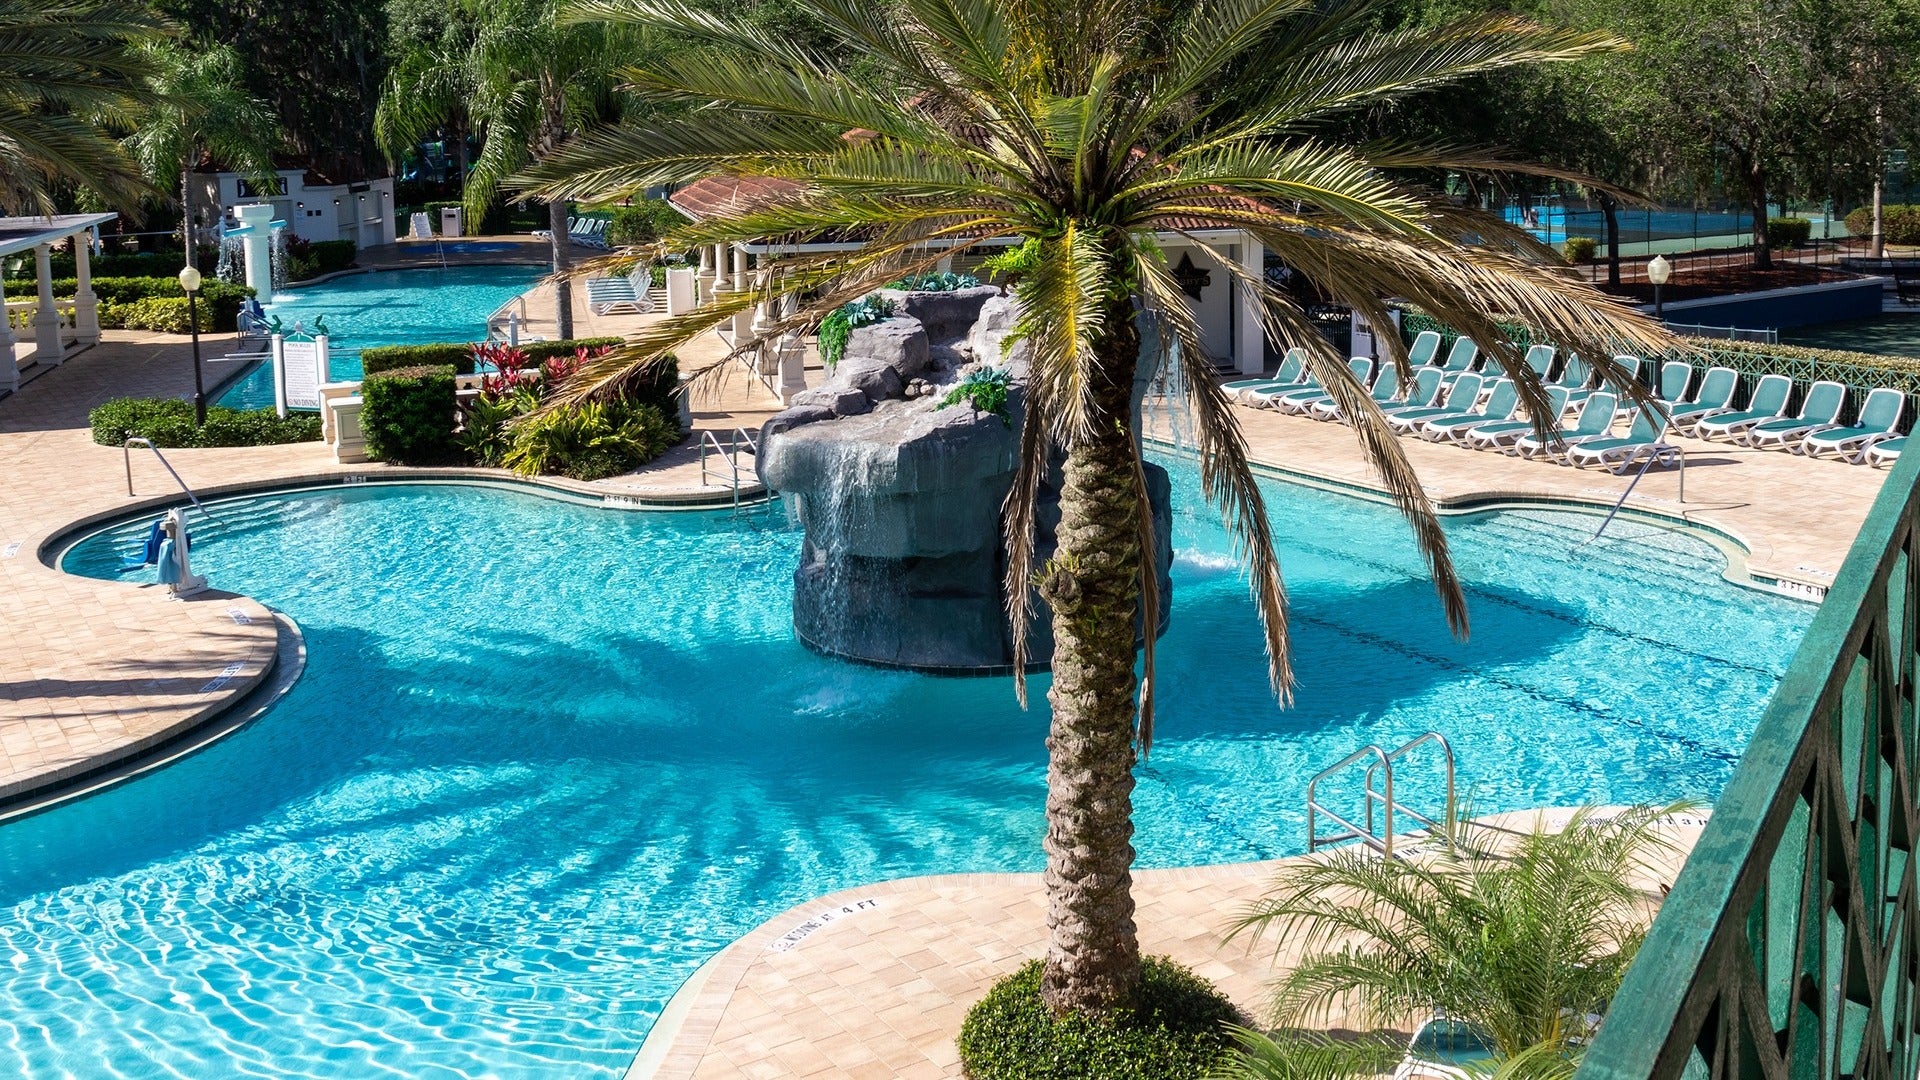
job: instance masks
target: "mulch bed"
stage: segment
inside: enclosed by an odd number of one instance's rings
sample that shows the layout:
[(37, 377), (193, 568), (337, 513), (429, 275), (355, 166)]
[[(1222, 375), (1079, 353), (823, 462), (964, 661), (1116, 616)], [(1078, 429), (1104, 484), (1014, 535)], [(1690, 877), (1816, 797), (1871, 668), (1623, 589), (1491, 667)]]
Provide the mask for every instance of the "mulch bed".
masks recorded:
[[(1749, 266), (1681, 264), (1663, 290), (1663, 301), (1671, 302), (1845, 280), (1853, 276), (1832, 269), (1793, 263), (1779, 263), (1771, 270), (1757, 270)], [(1654, 298), (1653, 285), (1643, 280), (1623, 282), (1620, 286), (1600, 285), (1605, 292), (1649, 304)], [(1623, 265), (1623, 273), (1630, 272)]]

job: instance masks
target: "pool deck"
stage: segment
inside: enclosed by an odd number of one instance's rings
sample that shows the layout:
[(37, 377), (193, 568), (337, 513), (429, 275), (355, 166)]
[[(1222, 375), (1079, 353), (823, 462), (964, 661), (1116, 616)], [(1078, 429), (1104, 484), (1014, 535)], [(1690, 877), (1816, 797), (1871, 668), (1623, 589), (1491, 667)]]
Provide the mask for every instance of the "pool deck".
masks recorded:
[[(722, 950), (687, 980), (649, 1034), (627, 1075), (628, 1080), (700, 1080), (813, 1078), (929, 1080), (962, 1076), (954, 1043), (967, 1009), (996, 981), (1046, 952), (1045, 895), (1040, 874), (977, 874), (908, 878), (829, 894), (777, 916)], [(1273, 978), (1301, 957), (1291, 945), (1224, 940), (1232, 919), (1267, 891), (1278, 873), (1313, 856), (1263, 862), (1135, 872), (1136, 920), (1144, 953), (1171, 956), (1213, 982), (1251, 1017), (1263, 1019)], [(1703, 829), (1705, 816), (1685, 816), (1659, 830), (1672, 847), (1653, 856), (1639, 884), (1651, 902), (1671, 880)], [(1509, 831), (1563, 828), (1569, 815), (1565, 810), (1490, 815), (1480, 823)], [(1364, 1019), (1337, 1009), (1319, 1020), (1329, 1029), (1368, 1027)]]
[[(157, 586), (71, 577), (52, 569), (53, 543), (76, 525), (164, 505), (178, 494), (151, 454), (135, 458), (130, 498), (120, 449), (91, 443), (86, 410), (111, 396), (180, 396), (192, 387), (188, 345), (178, 338), (109, 330), (105, 343), (30, 375), (21, 392), (0, 400), (0, 451), (11, 464), (0, 511), (0, 814), (173, 738), (188, 739), (269, 675), (277, 653), (273, 613), (249, 598), (214, 592), (179, 602)], [(1036, 875), (987, 875), (879, 885), (805, 905), (731, 947), (713, 961), (655, 1047), (660, 1076), (954, 1076), (951, 1039), (961, 1013), (987, 983), (1040, 949), (1043, 918)], [(1684, 518), (1735, 538), (1750, 551), (1749, 570), (1821, 590), (1831, 581), (1886, 474), (1853, 466), (1682, 440), (1690, 461), (1684, 504), (1674, 474), (1649, 474), (1629, 505), (1641, 511)], [(1221, 981), (1239, 1001), (1255, 1005), (1266, 964), (1219, 951), (1219, 920), (1260, 888), (1272, 865), (1142, 873), (1142, 927), (1149, 950), (1171, 953)], [(1406, 440), (1402, 445), (1443, 510), (1514, 498), (1549, 498), (1611, 505), (1627, 478)], [(418, 471), (373, 464), (340, 466), (321, 445), (168, 451), (187, 484), (206, 492), (363, 478), (502, 477), (489, 470)], [(1270, 467), (1339, 485), (1374, 487), (1348, 431), (1337, 426), (1236, 407), (1255, 459)], [(629, 499), (716, 495), (715, 484), (701, 484), (696, 443), (690, 442), (645, 471), (568, 489)], [(696, 428), (720, 433), (755, 428), (780, 406), (754, 379), (737, 374), (708, 386), (696, 401)], [(855, 911), (782, 953), (765, 948), (830, 900)], [(629, 333), (642, 318), (596, 316), (576, 309), (576, 334)], [(682, 352), (688, 368), (722, 357), (723, 346), (712, 336)], [(203, 354), (219, 356), (230, 341), (209, 336)]]

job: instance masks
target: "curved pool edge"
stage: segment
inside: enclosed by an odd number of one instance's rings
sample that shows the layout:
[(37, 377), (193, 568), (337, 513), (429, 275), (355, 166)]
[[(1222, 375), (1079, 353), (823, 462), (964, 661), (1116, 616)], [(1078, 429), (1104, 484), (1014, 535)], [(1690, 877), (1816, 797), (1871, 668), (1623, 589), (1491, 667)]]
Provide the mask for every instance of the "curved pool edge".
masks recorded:
[[(798, 1063), (825, 1057), (849, 1073), (863, 1060), (877, 1060), (901, 1075), (958, 1075), (957, 1056), (951, 1045), (965, 1011), (996, 980), (1044, 953), (1046, 907), (1041, 873), (977, 873), (909, 876), (838, 890), (792, 906), (720, 949), (691, 974), (663, 1009), (635, 1054), (623, 1080), (692, 1080), (715, 1054), (737, 1075), (763, 1060), (763, 1075), (799, 1075)], [(1326, 856), (1306, 854), (1268, 860), (1132, 871), (1142, 953), (1171, 956), (1211, 981), (1244, 1009), (1265, 1002), (1275, 968), (1275, 950), (1224, 942), (1226, 925), (1283, 867)], [(1674, 845), (1647, 872), (1643, 890), (1670, 883), (1713, 812), (1705, 808), (1664, 820)], [(1564, 828), (1575, 807), (1540, 807), (1477, 817), (1479, 825), (1507, 833)], [(1424, 832), (1396, 838), (1396, 847), (1431, 840)], [(799, 1038), (785, 1041), (775, 1024), (798, 1029)], [(1591, 807), (1602, 818), (1624, 808)], [(745, 1054), (766, 1054), (750, 1063)]]

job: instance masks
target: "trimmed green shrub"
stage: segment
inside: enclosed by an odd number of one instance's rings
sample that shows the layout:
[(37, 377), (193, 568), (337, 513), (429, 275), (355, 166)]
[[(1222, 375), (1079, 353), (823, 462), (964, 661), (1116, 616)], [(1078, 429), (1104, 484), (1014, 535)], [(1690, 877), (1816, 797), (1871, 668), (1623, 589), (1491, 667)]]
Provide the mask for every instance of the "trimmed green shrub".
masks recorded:
[[(114, 321), (124, 329), (184, 334), (190, 333), (190, 306), (187, 297), (149, 297), (136, 300), (128, 304), (113, 304)], [(209, 332), (213, 329), (213, 315), (210, 304), (197, 304), (192, 307), (202, 333)]]
[(531, 417), (511, 430), (512, 445), (503, 458), (503, 465), (525, 475), (559, 474), (586, 482), (624, 473), (657, 458), (681, 436), (677, 425), (651, 404), (618, 400), (557, 407)]
[(1811, 235), (1812, 222), (1808, 218), (1796, 217), (1771, 218), (1766, 222), (1765, 231), (1769, 244), (1776, 248), (1794, 248), (1806, 243)]
[(1566, 239), (1563, 244), (1563, 252), (1569, 263), (1580, 263), (1589, 262), (1594, 259), (1598, 246), (1595, 238), (1582, 236), (1573, 236)]
[(967, 1014), (957, 1044), (965, 1074), (972, 1080), (1192, 1080), (1206, 1075), (1225, 1059), (1233, 1045), (1228, 1025), (1245, 1022), (1238, 1009), (1210, 983), (1167, 958), (1146, 958), (1134, 1008), (1109, 1017), (1076, 1016), (1054, 1019), (1040, 996), (1042, 962), (1034, 961), (994, 986)]
[[(176, 277), (96, 277), (90, 285), (100, 302), (123, 306), (148, 298), (179, 299), (184, 305), (185, 296)], [(215, 332), (232, 332), (237, 329), (237, 317), (241, 304), (254, 293), (250, 288), (221, 281), (208, 275), (203, 281), (197, 304), (206, 311), (204, 317), (210, 320), (210, 329)], [(70, 278), (54, 280), (51, 284), (55, 297), (71, 299), (77, 290), (77, 280)], [(179, 322), (180, 332), (186, 332), (184, 315)], [(110, 325), (103, 319), (103, 326)]]
[[(166, 277), (176, 275), (185, 264), (184, 253), (176, 247), (167, 251), (96, 255), (88, 262), (92, 277)], [(60, 252), (52, 255), (50, 261), (51, 272), (57, 278), (70, 278), (76, 275), (76, 260), (71, 253)], [(218, 248), (202, 247), (198, 265), (209, 278), (218, 261)], [(32, 261), (29, 256), (27, 264), (30, 269)]]
[[(469, 375), (475, 372), (476, 366), (473, 343), (430, 343), (426, 344), (366, 348), (361, 353), (363, 372), (370, 374), (402, 367), (444, 365), (454, 366), (458, 374)], [(578, 347), (595, 348), (620, 344), (623, 339), (616, 337), (595, 338), (523, 343), (518, 348), (534, 363), (557, 356), (569, 355)]]
[[(1883, 238), (1887, 243), (1904, 246), (1920, 246), (1920, 205), (1908, 204), (1882, 204), (1882, 226)], [(1849, 213), (1844, 220), (1850, 235), (1861, 238), (1870, 237), (1872, 229), (1872, 211), (1870, 206), (1864, 206)]]
[(370, 458), (404, 465), (439, 465), (457, 461), (461, 455), (453, 437), (456, 414), (455, 375), (453, 367), (441, 365), (398, 368), (377, 373), (363, 379), (361, 424)]
[(219, 406), (209, 407), (205, 427), (195, 427), (193, 404), (187, 400), (124, 398), (106, 401), (88, 413), (93, 441), (106, 446), (120, 446), (128, 436), (147, 438), (160, 448), (223, 447), (256, 446), (315, 441), (321, 439), (321, 419), (317, 413), (294, 413), (283, 419), (270, 410), (236, 410)]
[(656, 242), (672, 230), (687, 223), (687, 219), (663, 199), (644, 199), (631, 206), (614, 208), (606, 232), (608, 242), (615, 246), (642, 245)]

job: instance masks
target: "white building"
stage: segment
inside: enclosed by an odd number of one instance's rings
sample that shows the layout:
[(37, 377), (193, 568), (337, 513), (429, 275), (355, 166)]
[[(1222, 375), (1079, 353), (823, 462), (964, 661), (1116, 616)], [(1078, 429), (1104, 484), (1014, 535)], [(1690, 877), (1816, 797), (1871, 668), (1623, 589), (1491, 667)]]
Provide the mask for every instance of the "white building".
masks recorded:
[(359, 249), (395, 243), (396, 235), (393, 178), (335, 184), (306, 169), (276, 169), (276, 190), (264, 191), (240, 174), (229, 172), (195, 172), (189, 189), (201, 242), (214, 243), (215, 235), (208, 226), (217, 219), (227, 228), (238, 224), (231, 209), (238, 204), (264, 202), (275, 207), (274, 219), (287, 222), (290, 233), (310, 241), (353, 240)]

